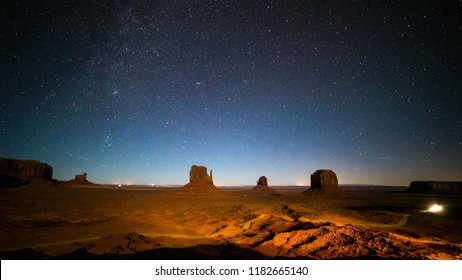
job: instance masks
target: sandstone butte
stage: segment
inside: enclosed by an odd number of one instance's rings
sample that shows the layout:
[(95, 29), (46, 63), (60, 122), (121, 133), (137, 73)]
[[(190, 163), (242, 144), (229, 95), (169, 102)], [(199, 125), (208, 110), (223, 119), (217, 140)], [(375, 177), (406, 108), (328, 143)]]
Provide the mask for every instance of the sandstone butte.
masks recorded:
[(206, 193), (219, 193), (220, 191), (213, 183), (213, 179), (212, 170), (210, 171), (210, 175), (208, 175), (206, 167), (202, 166), (192, 165), (190, 171), (190, 180), (188, 184), (187, 184), (178, 191), (181, 193), (199, 193), (197, 194)]
[(339, 188), (338, 184), (338, 180), (336, 174), (332, 170), (323, 169), (317, 170), (311, 175), (311, 188), (303, 192), (303, 194), (308, 195), (315, 195), (331, 197), (341, 196), (345, 193)]
[(73, 185), (94, 185), (93, 183), (87, 180), (87, 173), (83, 173), (81, 174), (76, 174), (74, 179), (70, 180), (66, 182), (65, 183)]
[(252, 190), (253, 191), (260, 193), (267, 193), (274, 194), (278, 193), (275, 190), (268, 186), (268, 182), (267, 177), (263, 176), (262, 176), (258, 179), (257, 184)]

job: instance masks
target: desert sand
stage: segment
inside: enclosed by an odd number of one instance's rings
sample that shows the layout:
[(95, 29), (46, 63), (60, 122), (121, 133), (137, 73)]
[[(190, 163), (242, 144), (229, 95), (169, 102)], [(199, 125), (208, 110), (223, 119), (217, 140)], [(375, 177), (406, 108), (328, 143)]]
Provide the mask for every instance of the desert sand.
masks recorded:
[[(462, 259), (462, 196), (455, 194), (413, 194), (403, 192), (404, 188), (378, 188), (352, 187), (343, 190), (342, 198), (303, 195), (307, 187), (272, 187), (277, 193), (252, 192), (252, 187), (242, 188), (219, 187), (217, 192), (189, 193), (170, 187), (142, 187), (66, 184), (35, 177), (26, 184), (0, 190), (0, 259), (274, 259)], [(431, 213), (423, 211), (436, 201), (445, 207), (442, 213)]]

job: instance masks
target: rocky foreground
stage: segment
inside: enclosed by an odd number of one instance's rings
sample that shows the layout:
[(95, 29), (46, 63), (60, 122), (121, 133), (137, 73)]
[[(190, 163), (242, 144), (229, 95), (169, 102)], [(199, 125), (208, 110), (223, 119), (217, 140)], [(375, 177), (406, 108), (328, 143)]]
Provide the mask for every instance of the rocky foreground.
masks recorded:
[[(312, 221), (302, 218), (297, 221), (287, 216), (276, 216), (262, 214), (257, 218), (240, 225), (231, 225), (219, 231), (213, 235), (234, 244), (238, 244), (246, 248), (250, 248), (266, 256), (275, 257), (321, 259), (462, 259), (462, 245), (436, 239), (414, 238), (393, 233), (374, 230), (370, 228), (350, 225), (342, 225), (329, 222), (322, 222)], [(228, 234), (231, 232), (240, 232), (237, 234)]]
[(462, 245), (434, 238), (414, 238), (394, 233), (374, 230), (369, 228), (347, 225), (341, 225), (328, 222), (315, 222), (302, 219), (295, 221), (287, 216), (276, 216), (263, 214), (258, 217), (244, 223), (234, 223), (219, 229), (214, 228), (215, 232), (209, 235), (181, 236), (172, 237), (166, 236), (150, 236), (132, 232), (124, 234), (110, 234), (102, 237), (45, 246), (4, 252), (0, 255), (2, 259), (32, 258), (51, 259), (271, 259), (275, 258), (302, 259), (444, 259), (462, 259)]

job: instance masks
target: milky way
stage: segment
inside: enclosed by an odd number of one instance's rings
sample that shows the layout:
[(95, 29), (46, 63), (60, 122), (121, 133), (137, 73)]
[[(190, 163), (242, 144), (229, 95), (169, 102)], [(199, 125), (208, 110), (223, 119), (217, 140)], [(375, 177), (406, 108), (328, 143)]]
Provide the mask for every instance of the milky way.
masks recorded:
[(254, 184), (261, 175), (267, 176), (270, 185), (309, 184), (309, 175), (319, 168), (334, 169), (341, 183), (408, 185), (411, 180), (462, 180), (462, 44), (462, 1), (298, 1), (38, 1), (26, 4), (7, 1), (0, 10), (1, 69), (0, 92), (0, 157), (35, 159), (52, 164), (57, 179), (70, 179), (77, 173), (87, 172), (89, 180), (101, 183), (183, 184), (188, 181), (189, 167), (196, 164), (212, 168), (216, 185)]

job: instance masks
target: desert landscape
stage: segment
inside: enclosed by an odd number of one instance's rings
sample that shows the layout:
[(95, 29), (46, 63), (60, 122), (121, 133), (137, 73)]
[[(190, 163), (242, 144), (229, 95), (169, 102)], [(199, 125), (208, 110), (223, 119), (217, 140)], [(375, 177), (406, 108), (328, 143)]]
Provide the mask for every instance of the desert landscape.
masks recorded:
[[(2, 186), (0, 198), (0, 259), (7, 259), (462, 259), (462, 197), (458, 185), (454, 183), (448, 187), (441, 181), (432, 188), (418, 187), (419, 183), (428, 186), (428, 182), (413, 183), (413, 187), (338, 186), (336, 174), (330, 170), (316, 170), (311, 176), (311, 187), (289, 186), (271, 186), (271, 176), (256, 177), (257, 185), (244, 187), (214, 187), (212, 173), (202, 166), (191, 166), (190, 182), (182, 187), (101, 185), (88, 182), (85, 174), (77, 175), (73, 181), (52, 180), (52, 168), (35, 161), (13, 161), (3, 158), (0, 165), (2, 172)], [(434, 203), (444, 208), (439, 213), (428, 210)]]
[[(45, 259), (162, 259), (327, 260), (337, 259), (462, 260), (462, 34), (462, 1), (178, 1), (160, 0), (94, 1), (3, 1), (1, 6), (0, 113), (0, 260)], [(36, 277), (37, 272), (19, 261), (19, 268), (27, 267)], [(341, 278), (356, 277), (356, 273), (342, 273)], [(382, 274), (386, 270), (374, 270), (370, 275)], [(15, 274), (12, 279), (32, 277)], [(66, 268), (60, 278), (70, 275)], [(327, 272), (313, 276), (325, 278)]]

